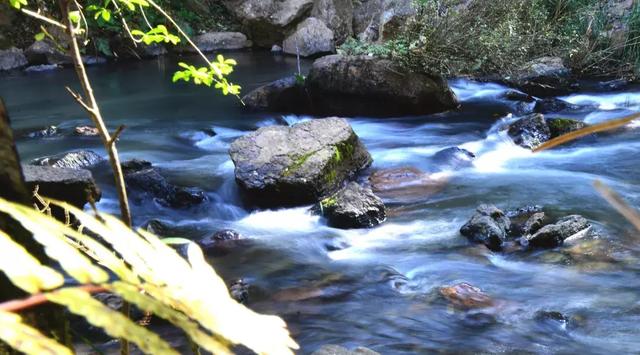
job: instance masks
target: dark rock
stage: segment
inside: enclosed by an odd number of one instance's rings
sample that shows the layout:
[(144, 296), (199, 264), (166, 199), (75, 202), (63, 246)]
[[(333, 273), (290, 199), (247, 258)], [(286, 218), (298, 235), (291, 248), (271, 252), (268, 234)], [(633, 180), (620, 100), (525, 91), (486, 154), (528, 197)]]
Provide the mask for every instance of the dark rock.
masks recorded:
[(524, 224), (521, 229), (522, 235), (527, 235), (536, 233), (539, 230), (544, 226), (546, 217), (544, 212), (539, 212), (532, 215)]
[(550, 132), (551, 138), (555, 138), (562, 135), (584, 128), (588, 126), (587, 124), (581, 121), (571, 119), (563, 118), (553, 118), (546, 120)]
[(15, 48), (11, 48), (6, 50), (0, 50), (0, 71), (5, 71), (22, 68), (28, 64), (27, 60), (22, 50)]
[(285, 53), (296, 55), (298, 54), (303, 57), (317, 56), (322, 54), (335, 52), (334, 34), (322, 21), (311, 16), (298, 24), (296, 30), (289, 35), (283, 42), (283, 49)]
[(249, 301), (249, 286), (243, 279), (238, 279), (230, 283), (229, 290), (231, 297), (237, 301), (238, 303), (245, 304)]
[(460, 228), (460, 233), (472, 241), (485, 244), (491, 250), (496, 251), (501, 250), (503, 242), (505, 241), (510, 229), (511, 223), (509, 218), (503, 212), (493, 205), (487, 205), (483, 204), (478, 207), (475, 213), (467, 223)]
[(305, 82), (313, 102), (313, 107), (309, 107), (305, 113), (324, 115), (389, 117), (389, 116), (420, 115), (441, 112), (457, 108), (460, 104), (443, 77), (409, 72), (390, 60), (373, 58), (368, 56), (355, 56), (329, 55), (316, 60)]
[(280, 79), (256, 89), (250, 92), (242, 98), (243, 101), (248, 108), (259, 110), (264, 110), (276, 112), (290, 112), (294, 113), (307, 111), (312, 105), (311, 98), (303, 84), (299, 82), (294, 76)]
[(576, 82), (572, 80), (570, 71), (564, 64), (562, 59), (558, 57), (542, 57), (525, 64), (522, 68), (518, 69), (514, 75), (503, 80), (506, 84), (511, 85), (528, 94), (538, 97), (546, 97), (564, 95), (576, 90)]
[(371, 164), (371, 157), (346, 120), (335, 118), (316, 119), (296, 124), (291, 127), (277, 126), (263, 127), (234, 141), (231, 145), (229, 152), (235, 167), (236, 180), (240, 186), (257, 204), (270, 206), (297, 205), (316, 202), (322, 197), (334, 193), (342, 186), (343, 182)]
[(369, 188), (365, 188), (354, 182), (352, 182), (335, 194), (320, 201), (318, 205), (319, 212), (328, 219), (328, 224), (333, 227), (346, 229), (353, 228), (364, 228), (373, 227), (383, 222), (386, 218), (386, 210), (383, 203)]
[(439, 292), (450, 304), (456, 308), (464, 310), (483, 308), (491, 307), (495, 305), (494, 300), (480, 289), (468, 283), (460, 283), (452, 286), (447, 286), (439, 288)]
[(473, 161), (476, 156), (471, 152), (467, 150), (457, 147), (450, 147), (442, 150), (436, 153), (433, 158), (434, 162), (439, 165), (442, 170), (456, 170), (461, 168), (468, 167), (473, 165)]
[(84, 150), (75, 151), (53, 156), (39, 158), (32, 160), (30, 164), (42, 166), (49, 166), (59, 168), (82, 169), (91, 167), (104, 161), (104, 158), (92, 151)]
[(93, 137), (99, 136), (99, 131), (96, 127), (86, 126), (79, 126), (74, 128), (74, 134), (78, 136)]
[(509, 125), (508, 130), (509, 136), (513, 139), (514, 143), (524, 148), (533, 149), (550, 139), (551, 135), (549, 128), (542, 114), (531, 114), (520, 119)]
[(493, 325), (498, 323), (496, 315), (490, 313), (479, 311), (469, 312), (465, 313), (462, 320), (464, 325), (468, 327), (475, 328), (485, 328)]
[(563, 218), (554, 224), (544, 226), (534, 234), (526, 237), (526, 241), (530, 247), (555, 247), (561, 245), (565, 239), (592, 226), (584, 217), (577, 215), (572, 215)]
[(568, 325), (571, 319), (560, 312), (554, 311), (541, 311), (543, 310), (535, 312), (534, 318), (540, 325), (545, 327), (553, 331), (566, 331)]
[(98, 56), (90, 56), (86, 55), (88, 56), (82, 56), (82, 60), (84, 64), (88, 66), (105, 64), (107, 62), (106, 58)]
[(571, 110), (572, 111), (579, 110), (580, 106), (572, 104), (566, 101), (555, 98), (546, 98), (536, 101), (534, 108), (534, 112), (543, 114), (550, 113), (554, 113)]
[(139, 160), (132, 160), (122, 164), (123, 169), (127, 186), (132, 189), (153, 196), (159, 203), (175, 208), (185, 208), (200, 204), (206, 200), (206, 196), (204, 192), (195, 188), (191, 188), (179, 187), (171, 184), (154, 168), (150, 162)]
[(54, 137), (60, 135), (59, 129), (55, 126), (50, 126), (43, 129), (29, 133), (29, 134), (26, 135), (30, 138), (49, 138)]
[(85, 204), (91, 201), (99, 201), (101, 197), (101, 192), (94, 180), (90, 171), (83, 169), (78, 169), (58, 168), (46, 166), (41, 166), (23, 165), (22, 167), (27, 185), (32, 192), (38, 185), (38, 192), (41, 196), (67, 202), (79, 208), (83, 208)]
[(35, 42), (24, 51), (30, 65), (52, 64), (59, 65), (68, 65), (73, 63), (71, 57), (57, 49), (55, 44), (48, 40), (44, 40)]
[(532, 102), (536, 100), (530, 95), (519, 91), (513, 90), (509, 90), (503, 94), (502, 97), (509, 101), (513, 101)]
[(344, 347), (336, 345), (325, 345), (320, 348), (312, 353), (312, 355), (380, 355), (379, 353), (364, 347), (358, 347), (352, 350), (350, 350)]
[(608, 81), (600, 82), (599, 82), (597, 87), (599, 91), (618, 91), (626, 89), (627, 87), (630, 83), (628, 80), (624, 79), (616, 79)]
[(215, 232), (213, 235), (209, 235), (197, 241), (197, 242), (208, 255), (221, 256), (225, 255), (231, 252), (242, 244), (241, 236), (237, 231), (226, 229)]
[(514, 218), (525, 217), (525, 221), (527, 219), (534, 214), (543, 211), (543, 207), (539, 205), (529, 205), (527, 206), (521, 207), (515, 210), (510, 210), (505, 212), (506, 216), (510, 218)]

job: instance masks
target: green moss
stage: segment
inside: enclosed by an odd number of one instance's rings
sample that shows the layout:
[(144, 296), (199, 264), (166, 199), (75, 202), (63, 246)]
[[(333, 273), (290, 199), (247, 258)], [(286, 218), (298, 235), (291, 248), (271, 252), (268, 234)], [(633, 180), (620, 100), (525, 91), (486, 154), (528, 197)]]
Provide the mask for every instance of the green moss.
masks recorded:
[(337, 205), (337, 201), (335, 197), (331, 196), (322, 200), (320, 203), (322, 208), (324, 209), (332, 207), (336, 205)]
[(283, 175), (285, 177), (289, 176), (299, 169), (302, 165), (304, 165), (307, 160), (317, 152), (318, 151), (314, 151), (305, 154), (295, 159), (294, 160), (293, 162), (288, 168), (284, 170)]
[(330, 184), (335, 183), (338, 176), (338, 172), (340, 165), (344, 160), (348, 160), (352, 158), (354, 154), (355, 150), (355, 143), (357, 138), (354, 134), (351, 138), (343, 142), (339, 143), (334, 146), (334, 153), (325, 170), (325, 181)]
[(556, 137), (584, 127), (584, 125), (582, 122), (571, 119), (561, 118), (555, 118), (547, 121), (547, 124), (550, 130), (552, 138)]

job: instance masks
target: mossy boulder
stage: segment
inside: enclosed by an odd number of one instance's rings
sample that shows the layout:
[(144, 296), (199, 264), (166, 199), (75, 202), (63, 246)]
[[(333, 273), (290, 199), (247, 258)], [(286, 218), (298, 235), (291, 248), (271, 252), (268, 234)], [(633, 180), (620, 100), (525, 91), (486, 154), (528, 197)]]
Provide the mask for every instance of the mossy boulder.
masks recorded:
[(584, 128), (588, 126), (587, 124), (581, 121), (571, 119), (563, 118), (555, 118), (551, 119), (547, 119), (547, 124), (549, 128), (551, 134), (551, 138), (555, 138), (562, 135)]
[(372, 161), (371, 156), (345, 119), (334, 117), (333, 118), (317, 119), (296, 124), (291, 127), (277, 126), (263, 127), (234, 141), (231, 145), (229, 152), (235, 167), (236, 180), (251, 202), (256, 205), (272, 207), (311, 204), (337, 191), (345, 181), (370, 165)]
[(374, 194), (370, 188), (363, 187), (355, 182), (350, 182), (348, 185), (336, 193), (320, 201), (314, 210), (323, 215), (327, 220), (329, 225), (336, 228), (348, 229), (357, 228), (366, 228), (373, 227), (383, 222), (386, 218), (386, 209), (381, 199)]

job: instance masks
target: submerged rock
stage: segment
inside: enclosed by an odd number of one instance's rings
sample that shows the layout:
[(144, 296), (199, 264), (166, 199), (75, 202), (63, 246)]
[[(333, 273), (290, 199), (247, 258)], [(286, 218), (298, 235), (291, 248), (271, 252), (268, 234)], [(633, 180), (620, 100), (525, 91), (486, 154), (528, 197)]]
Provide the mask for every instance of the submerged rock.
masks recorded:
[(287, 37), (283, 43), (283, 49), (285, 53), (296, 55), (297, 54), (303, 57), (317, 56), (321, 54), (335, 52), (334, 34), (323, 22), (313, 17), (306, 19), (297, 26), (296, 30)]
[(306, 84), (310, 91), (314, 105), (307, 113), (317, 113), (331, 115), (360, 116), (362, 115), (379, 117), (429, 114), (458, 108), (459, 102), (443, 77), (409, 72), (390, 60), (373, 58), (368, 56), (354, 56), (332, 55), (323, 57), (315, 61), (306, 80)]
[(312, 355), (380, 355), (379, 353), (364, 347), (358, 347), (352, 350), (350, 350), (344, 347), (336, 345), (323, 345), (322, 347), (312, 353)]
[(28, 62), (22, 50), (15, 48), (10, 48), (5, 50), (0, 50), (0, 71), (5, 71), (22, 68), (28, 64)]
[(460, 233), (472, 241), (485, 244), (491, 250), (496, 251), (501, 250), (503, 242), (505, 241), (511, 226), (510, 219), (499, 209), (496, 206), (483, 204), (478, 207), (475, 213), (467, 223), (460, 228)]
[(83, 208), (86, 203), (93, 201), (99, 201), (101, 197), (101, 192), (96, 184), (90, 171), (83, 169), (78, 169), (60, 168), (45, 166), (22, 165), (25, 180), (29, 189), (33, 191), (38, 185), (38, 191), (41, 196), (67, 202), (79, 208)]
[(99, 131), (96, 127), (88, 126), (78, 126), (74, 128), (74, 135), (88, 137), (94, 137), (99, 136)]
[(560, 99), (554, 98), (545, 98), (540, 100), (536, 101), (534, 108), (534, 112), (546, 114), (547, 113), (554, 113), (571, 110), (573, 111), (578, 110), (580, 106), (572, 104), (566, 101)]
[(60, 135), (60, 133), (58, 127), (54, 126), (48, 126), (48, 127), (32, 132), (28, 133), (26, 137), (33, 138), (49, 138), (54, 137)]
[(48, 166), (59, 168), (82, 169), (91, 167), (104, 161), (104, 158), (92, 151), (86, 150), (82, 150), (78, 151), (75, 151), (53, 156), (38, 158), (31, 161), (31, 165)]
[(249, 301), (249, 285), (243, 279), (239, 279), (231, 282), (229, 288), (229, 292), (232, 298), (236, 300), (238, 303), (245, 304)]
[(561, 219), (554, 224), (544, 226), (534, 234), (526, 237), (525, 242), (532, 247), (545, 247), (549, 248), (558, 246), (562, 244), (564, 240), (590, 227), (591, 225), (585, 218), (579, 215), (571, 215)]
[(33, 65), (28, 67), (24, 69), (24, 71), (29, 73), (42, 72), (48, 71), (55, 70), (60, 68), (60, 66), (56, 64), (43, 64), (39, 65)]
[(296, 124), (290, 127), (278, 126), (263, 127), (234, 141), (231, 145), (229, 152), (235, 167), (236, 180), (240, 186), (256, 204), (268, 206), (298, 205), (316, 202), (321, 198), (335, 192), (348, 179), (372, 163), (371, 156), (345, 119), (335, 118), (316, 119)]
[(537, 147), (551, 138), (551, 134), (548, 126), (542, 114), (531, 114), (519, 119), (508, 126), (508, 135), (513, 139), (514, 143), (524, 148), (533, 149)]
[(447, 185), (447, 180), (442, 178), (434, 178), (429, 174), (413, 167), (398, 167), (400, 168), (384, 169), (373, 172), (369, 178), (369, 182), (374, 192), (385, 199), (389, 199), (396, 201), (408, 202), (427, 198), (441, 191)]
[(375, 226), (383, 222), (386, 218), (386, 210), (382, 201), (368, 188), (364, 188), (355, 182), (351, 182), (340, 191), (320, 201), (318, 205), (318, 209), (321, 214), (326, 217), (330, 226), (337, 228), (349, 229), (350, 228), (366, 228)]
[(197, 241), (197, 242), (207, 254), (219, 256), (226, 255), (242, 244), (242, 236), (236, 231), (228, 229), (220, 230)]
[(468, 283), (460, 283), (452, 286), (444, 286), (439, 289), (439, 293), (453, 306), (459, 309), (465, 310), (490, 307), (494, 306), (495, 304), (494, 300), (480, 289)]
[(456, 170), (461, 168), (468, 167), (473, 165), (473, 161), (476, 156), (471, 152), (465, 149), (457, 147), (450, 147), (437, 152), (433, 157), (433, 161), (439, 165), (440, 170)]
[(132, 189), (153, 196), (159, 203), (175, 208), (185, 208), (200, 204), (206, 200), (206, 196), (203, 191), (195, 188), (188, 188), (176, 186), (171, 184), (154, 168), (150, 162), (139, 160), (132, 160), (122, 164), (123, 169), (127, 186)]

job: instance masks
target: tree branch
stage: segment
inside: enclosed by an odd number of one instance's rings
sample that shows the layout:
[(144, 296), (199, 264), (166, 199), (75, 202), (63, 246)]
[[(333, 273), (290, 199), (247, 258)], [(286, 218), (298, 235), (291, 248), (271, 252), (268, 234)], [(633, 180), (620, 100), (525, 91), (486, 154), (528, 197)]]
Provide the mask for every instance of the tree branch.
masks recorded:
[(53, 25), (66, 30), (67, 28), (65, 25), (57, 21), (40, 14), (40, 13), (30, 10), (22, 8), (20, 11), (27, 15)]
[[(44, 304), (49, 302), (47, 298), (47, 293), (39, 293), (31, 296), (24, 299), (8, 301), (0, 304), (0, 311), (11, 312), (20, 312), (27, 309)], [(75, 289), (91, 293), (98, 293), (108, 291), (104, 286), (96, 285), (85, 285), (72, 288)]]

